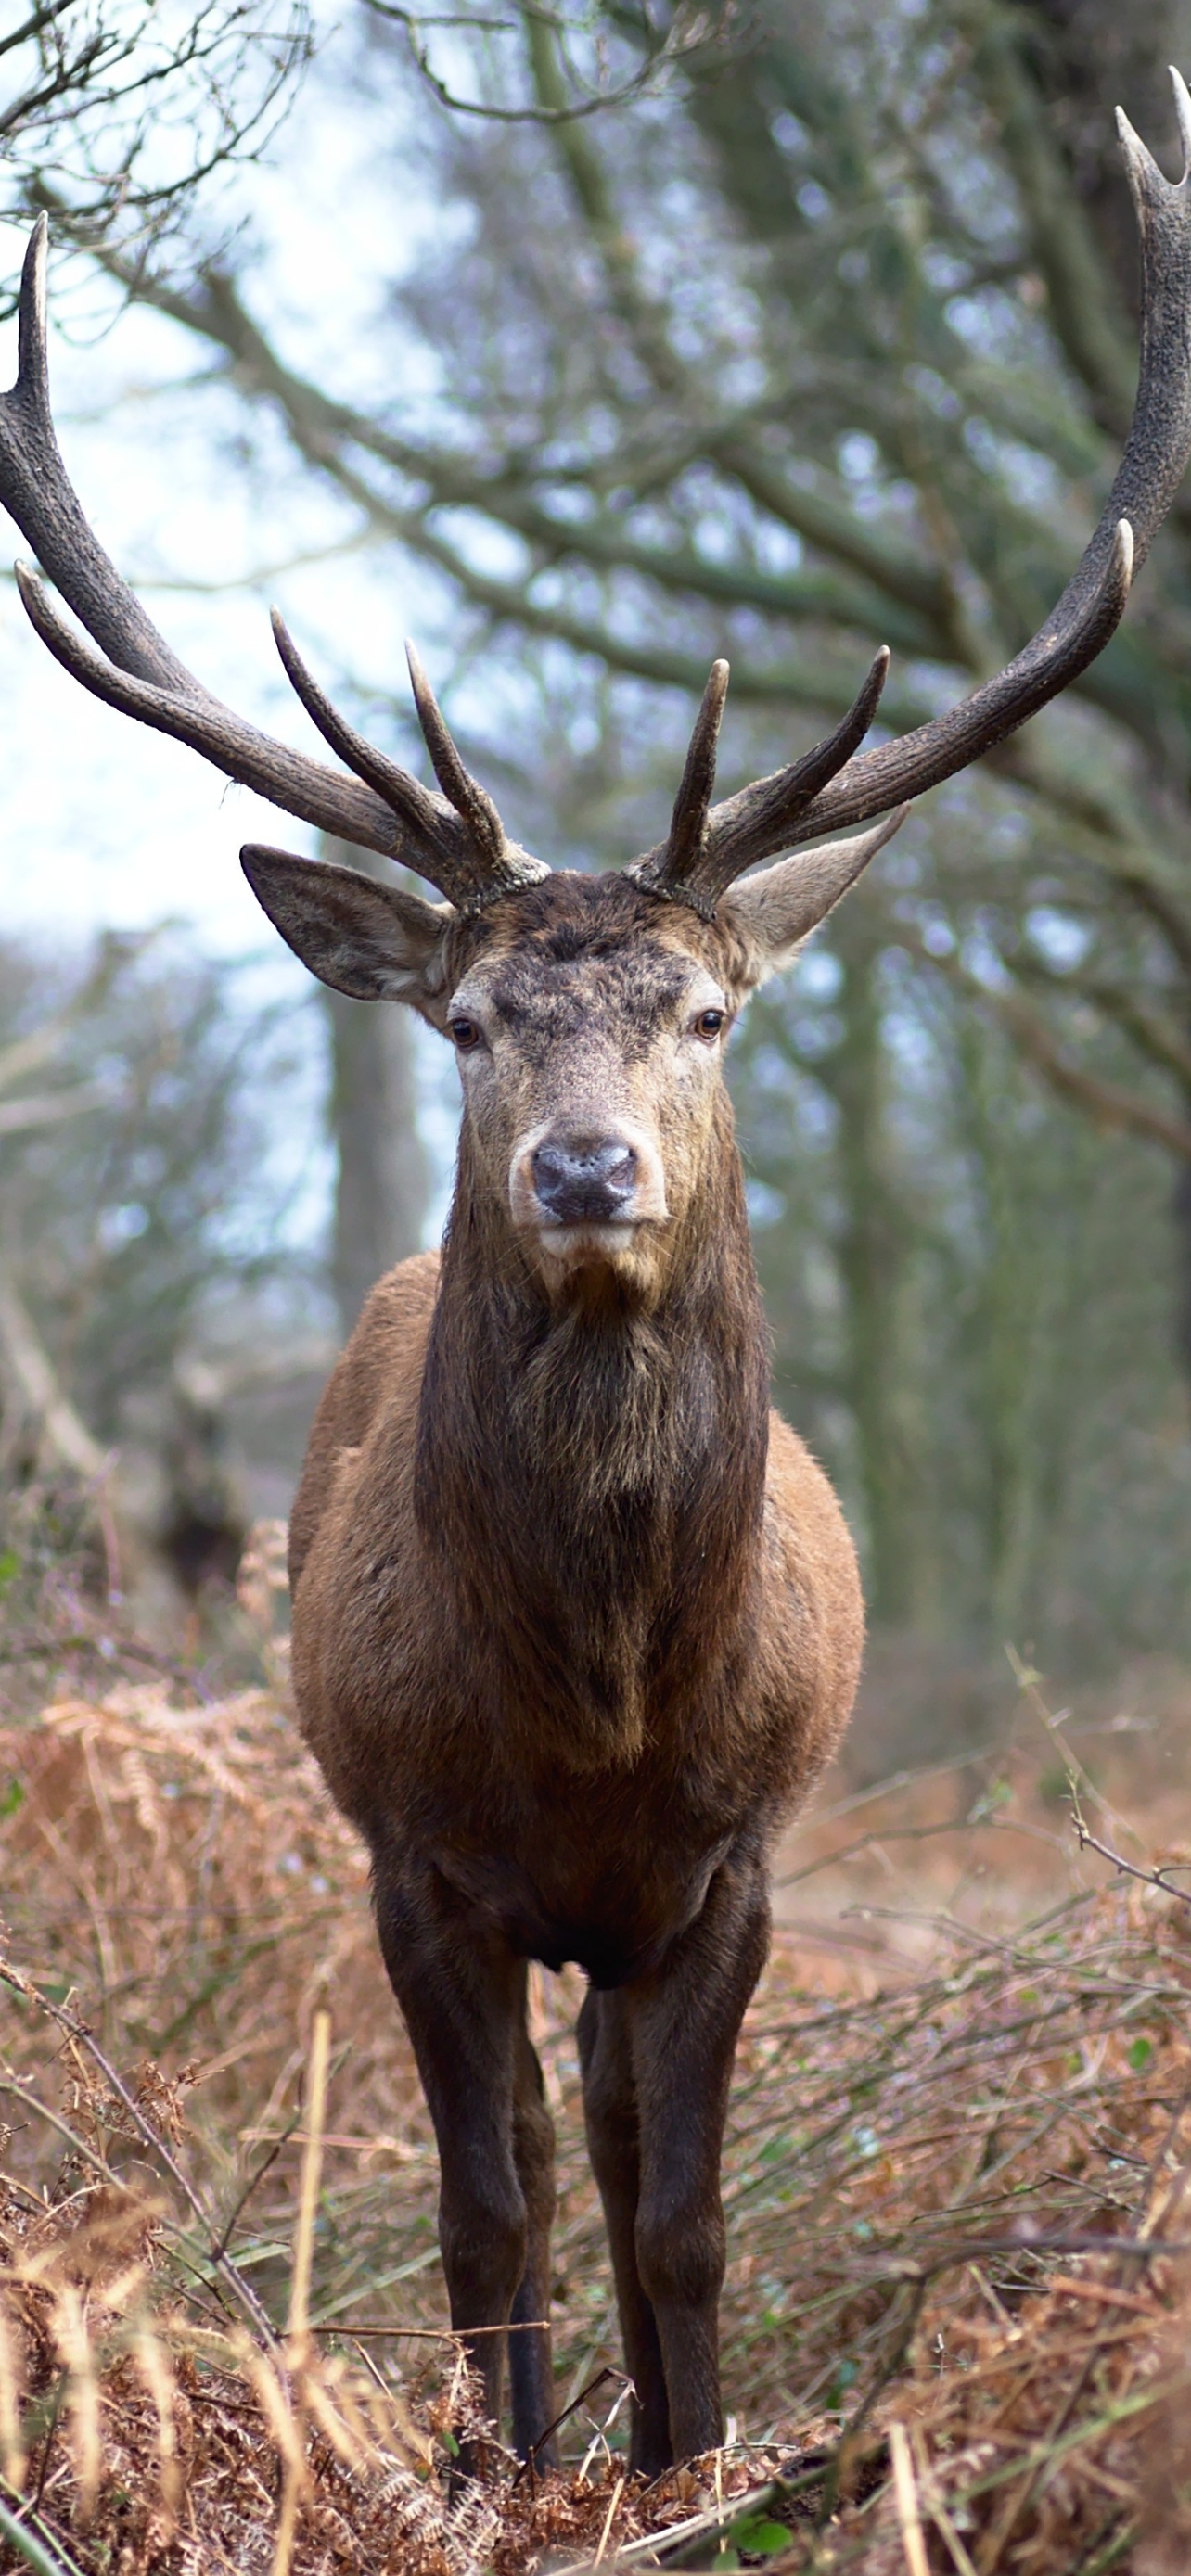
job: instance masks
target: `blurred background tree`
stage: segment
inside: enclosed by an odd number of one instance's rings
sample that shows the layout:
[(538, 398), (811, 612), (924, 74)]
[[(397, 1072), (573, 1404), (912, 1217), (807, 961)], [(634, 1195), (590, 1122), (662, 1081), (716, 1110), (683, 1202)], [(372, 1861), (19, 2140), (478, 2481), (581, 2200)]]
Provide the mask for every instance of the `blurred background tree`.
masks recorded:
[(115, 1589), (146, 1576), (148, 1557), (162, 1558), (185, 1594), (234, 1579), (247, 1512), (275, 1507), (261, 1422), (241, 1418), (281, 1379), (327, 1368), (334, 1346), (319, 1280), (294, 1233), (305, 1163), (279, 1150), (270, 1105), (293, 1081), (302, 1047), (289, 1013), (254, 993), (251, 971), (206, 963), (167, 930), (153, 937), (102, 937), (89, 958), (54, 960), (11, 947), (0, 950), (0, 1489), (53, 1491), (63, 1472), (102, 1492), (112, 1460), (133, 1562), (108, 1568)]
[[(708, 661), (725, 650), (734, 670), (721, 769), (724, 791), (788, 758), (848, 704), (875, 642), (896, 655), (882, 718), (898, 729), (950, 702), (1018, 648), (1056, 596), (1100, 509), (1129, 416), (1137, 336), (1135, 235), (1110, 115), (1118, 98), (1169, 172), (1179, 164), (1166, 61), (1191, 62), (1187, 0), (1126, 14), (1100, 0), (917, 0), (880, 14), (846, 0), (771, 0), (725, 15), (616, 4), (588, 13), (462, 6), (447, 22), (370, 0), (311, 76), (324, 119), (362, 137), (358, 176), (372, 241), (386, 205), (397, 245), (412, 164), (441, 211), (433, 244), (395, 249), (364, 339), (337, 346), (335, 314), (318, 317), (325, 356), (311, 366), (312, 317), (269, 309), (266, 211), (214, 255), (204, 231), (100, 243), (103, 271), (203, 353), (191, 404), (236, 421), (242, 462), (262, 486), (279, 468), (326, 499), (341, 543), (406, 599), (468, 759), (499, 796), (519, 837), (560, 863), (606, 865), (648, 846), (662, 828)], [(1191, 835), (1191, 503), (1184, 496), (1148, 566), (1122, 633), (1069, 698), (919, 812), (793, 974), (752, 1008), (733, 1059), (780, 1398), (836, 1474), (861, 1539), (876, 1626), (979, 1657), (1012, 1637), (1076, 1671), (1156, 1648), (1191, 1652), (1185, 1565), (1191, 1490)], [(431, 1082), (405, 1023), (347, 1006), (333, 1027), (340, 1189), (331, 1274), (344, 1327), (372, 1270), (423, 1230), (426, 1186), (407, 1103)], [(320, 638), (323, 678), (376, 737), (417, 766), (409, 708), (363, 619), (338, 653)], [(353, 188), (345, 190), (341, 260), (352, 267)]]

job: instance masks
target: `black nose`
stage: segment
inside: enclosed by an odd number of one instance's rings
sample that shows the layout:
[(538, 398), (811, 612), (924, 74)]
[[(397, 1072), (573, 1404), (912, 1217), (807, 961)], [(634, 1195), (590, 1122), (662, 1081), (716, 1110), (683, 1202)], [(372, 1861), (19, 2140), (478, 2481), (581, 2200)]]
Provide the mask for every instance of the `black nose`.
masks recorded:
[(620, 1137), (545, 1139), (533, 1154), (533, 1177), (537, 1200), (551, 1222), (560, 1225), (612, 1222), (623, 1217), (636, 1187), (637, 1157), (634, 1149)]

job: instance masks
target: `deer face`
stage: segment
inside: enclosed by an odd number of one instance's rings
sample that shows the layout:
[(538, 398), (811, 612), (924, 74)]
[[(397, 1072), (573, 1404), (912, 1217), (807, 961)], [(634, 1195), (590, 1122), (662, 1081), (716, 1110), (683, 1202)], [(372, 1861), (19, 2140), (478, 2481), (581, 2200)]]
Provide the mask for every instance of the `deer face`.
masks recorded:
[(601, 1280), (649, 1304), (657, 1299), (731, 1129), (721, 1070), (731, 1022), (752, 988), (785, 963), (896, 823), (889, 822), (857, 840), (810, 851), (746, 879), (722, 898), (713, 922), (618, 875), (546, 874), (470, 917), (345, 870), (256, 848), (244, 853), (245, 871), (274, 923), (321, 980), (361, 998), (407, 1000), (455, 1046), (464, 1091), (465, 1170), (487, 1218), (506, 1228), (551, 1299), (564, 1299)]
[(623, 1289), (649, 1298), (663, 1283), (670, 1246), (695, 1202), (712, 1139), (724, 1048), (740, 992), (728, 988), (724, 943), (693, 916), (641, 894), (622, 880), (557, 874), (503, 906), (469, 936), (467, 955), (445, 1001), (444, 1027), (456, 1050), (463, 1086), (471, 1165), (489, 1202), (502, 1202), (523, 1254), (551, 1296), (564, 1295), (583, 1273), (611, 1272)]

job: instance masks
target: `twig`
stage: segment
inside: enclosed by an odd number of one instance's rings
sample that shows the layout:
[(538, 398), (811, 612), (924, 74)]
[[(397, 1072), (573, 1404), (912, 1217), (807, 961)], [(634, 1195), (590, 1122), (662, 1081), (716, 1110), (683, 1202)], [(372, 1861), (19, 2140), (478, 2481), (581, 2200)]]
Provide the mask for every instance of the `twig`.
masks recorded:
[(1050, 2276), (1045, 2285), (1049, 2291), (1067, 2296), (1081, 2298), (1097, 2303), (1119, 2307), (1157, 2322), (1165, 2312), (1155, 2309), (1151, 2302), (1110, 2285), (1059, 2274)]
[(1113, 2254), (1123, 2258), (1150, 2260), (1169, 2254), (1191, 2254), (1191, 2239), (1168, 2239), (1113, 2236), (1091, 2231), (1046, 2235), (1040, 2232), (1032, 2235), (1024, 2231), (1014, 2235), (969, 2239), (921, 2263), (888, 2258), (883, 2269), (878, 2269), (879, 2257), (870, 2272), (858, 2265), (863, 2278), (897, 2278), (924, 2283), (957, 2264), (978, 2263), (992, 2255), (1040, 2257), (1057, 2253), (1080, 2253)]
[[(452, 16), (425, 16), (420, 10), (400, 5), (400, 0), (368, 0), (368, 5), (384, 20), (403, 27), (417, 69), (437, 98), (450, 109), (498, 123), (534, 123), (548, 126), (575, 122), (608, 108), (615, 108), (645, 92), (673, 62), (707, 46), (713, 31), (708, 14), (686, 19), (680, 9), (663, 43), (649, 56), (643, 66), (616, 86), (561, 105), (540, 104), (511, 108), (457, 95), (432, 67), (426, 45), (418, 39), (421, 28), (428, 26), (484, 26), (488, 32), (509, 31), (516, 21), (482, 20)], [(557, 26), (553, 13), (533, 9), (525, 13)]]
[(249, 2201), (298, 2127), (301, 2115), (298, 2111), (283, 2132), (278, 2135), (235, 2203), (217, 2242), (211, 2248), (212, 2260), (218, 2261), (228, 2250), (233, 2232)]
[(904, 2551), (910, 2576), (930, 2576), (929, 2567), (919, 2511), (916, 2481), (908, 2436), (903, 2424), (896, 2421), (890, 2427), (890, 2446), (897, 2517)]
[(1083, 1788), (1096, 1805), (1115, 1825), (1123, 1827), (1140, 1845), (1140, 1838), (1124, 1818), (1110, 1805), (1061, 1733), (1059, 1723), (1047, 1706), (1040, 1687), (1040, 1676), (1024, 1663), (1011, 1646), (1006, 1648), (1007, 1658), (1019, 1689), (1038, 1720), (1066, 1773), (1076, 1827), (1082, 1838), (1083, 1822), (1078, 1789)]
[(52, 2396), (49, 2422), (41, 2455), (36, 2483), (32, 2501), (32, 2511), (37, 2514), (41, 2504), (51, 2451), (60, 2418), (67, 2385), (68, 2372), (63, 2368), (59, 2374)]
[(110, 2183), (120, 2188), (120, 2178), (104, 2158), (77, 2135), (61, 2117), (10, 2075), (0, 2076), (0, 2094), (20, 2102), (24, 2108), (34, 2113), (58, 2134), (72, 2151)]
[(925, 2509), (942, 2537), (958, 2576), (977, 2576), (974, 2563), (950, 2515), (938, 2480), (934, 2474), (921, 2429), (915, 2426), (911, 2431), (911, 2445), (917, 2473), (919, 2490)]
[(721, 2508), (707, 2509), (677, 2524), (666, 2525), (622, 2547), (617, 2553), (617, 2566), (635, 2565), (653, 2558), (667, 2564), (700, 2540), (723, 2531), (729, 2535), (735, 2526), (769, 2514), (778, 2514), (787, 2504), (822, 2482), (838, 2452), (838, 2445), (813, 2466), (790, 2478), (780, 2477), (732, 2499), (731, 2521), (725, 2526)]
[(597, 2566), (602, 2564), (615, 2517), (627, 2481), (623, 2472), (616, 2481), (603, 2525), (593, 2564)]
[(330, 2039), (330, 2015), (320, 2007), (313, 2018), (307, 2085), (306, 2126), (299, 2206), (295, 2237), (288, 2334), (294, 2359), (304, 2358), (309, 2334), (309, 2301), (315, 2217), (321, 2173)]
[[(1050, 2429), (1031, 2444), (1023, 2457), (980, 2475), (962, 2493), (965, 2502), (1008, 2485), (1025, 2471), (1031, 2486), (1042, 2471), (1052, 2472), (1057, 2463), (1116, 2427), (1178, 2395), (1181, 2402), (1186, 2384), (1179, 2375), (1162, 2381), (1149, 2381), (1097, 2415), (1056, 2436)], [(1017, 2519), (1019, 2507), (1014, 2500), (1013, 2521)], [(995, 2566), (995, 2558), (987, 2561), (988, 2568)], [(1082, 2393), (1082, 2378), (1075, 2395)]]
[(553, 2435), (586, 2401), (593, 2393), (609, 2379), (625, 2379), (627, 2375), (610, 2364), (603, 2368), (582, 2388), (578, 2394), (545, 2428), (529, 2448), (512, 2481), (513, 2491), (519, 2485), (522, 2478), (536, 2466), (537, 2455)]
[(292, 2456), (286, 2459), (272, 2576), (289, 2576), (299, 2500), (306, 2481), (302, 2410), (302, 2377), (310, 2361), (309, 2304), (315, 2221), (321, 2175), (331, 2026), (329, 2013), (321, 2008), (314, 2013), (308, 2066), (305, 2139), (299, 2203), (294, 2241), (287, 2356), (297, 2382), (296, 2423)]
[[(347, 2338), (391, 2338), (432, 2340), (460, 2344), (464, 2341), (464, 2329), (416, 2327), (368, 2322), (343, 2324), (336, 2322), (311, 2324), (307, 2330), (313, 2335), (341, 2335)], [(540, 2332), (549, 2325), (550, 2320), (540, 2319), (466, 2328), (467, 2342), (481, 2335), (512, 2334), (523, 2331)]]
[[(1191, 1892), (1172, 1884), (1162, 1866), (1148, 1869), (1127, 1860), (1093, 1834), (1077, 1807), (1072, 1817), (1080, 1848), (1092, 1850), (1105, 1859), (1120, 1873), (1153, 1887), (1191, 1909)], [(1167, 1864), (1167, 1867), (1191, 1868), (1191, 1861)]]
[[(120, 2101), (144, 2142), (158, 2156), (185, 2199), (210, 2245), (211, 2218), (196, 2190), (154, 2126), (115, 2071), (84, 2022), (42, 1994), (34, 1984), (7, 1961), (0, 1959), (0, 1981), (36, 2005), (87, 2052), (116, 2098)], [(277, 2339), (261, 2302), (226, 2253), (212, 2259), (216, 2271), (271, 2350), (277, 2351)]]

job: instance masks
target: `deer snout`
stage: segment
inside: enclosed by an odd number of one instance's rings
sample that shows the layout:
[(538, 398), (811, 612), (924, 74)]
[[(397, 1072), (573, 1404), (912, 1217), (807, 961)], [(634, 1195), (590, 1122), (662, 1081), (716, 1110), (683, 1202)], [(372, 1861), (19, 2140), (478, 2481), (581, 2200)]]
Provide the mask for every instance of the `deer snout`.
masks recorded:
[(622, 1222), (630, 1217), (638, 1180), (638, 1155), (634, 1146), (622, 1136), (547, 1136), (533, 1151), (531, 1168), (535, 1197), (548, 1223), (564, 1227)]

